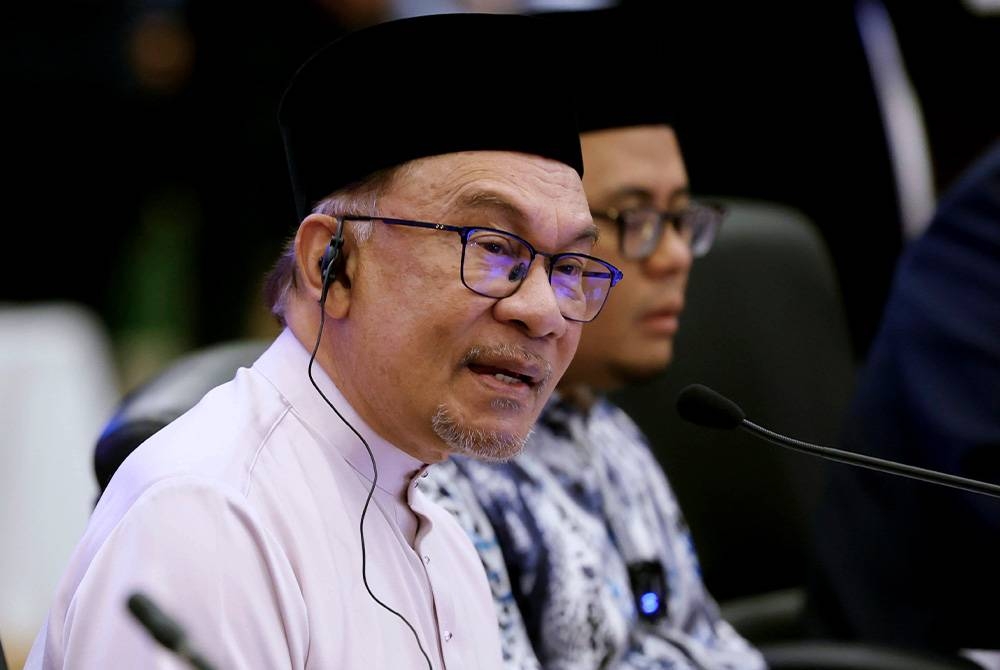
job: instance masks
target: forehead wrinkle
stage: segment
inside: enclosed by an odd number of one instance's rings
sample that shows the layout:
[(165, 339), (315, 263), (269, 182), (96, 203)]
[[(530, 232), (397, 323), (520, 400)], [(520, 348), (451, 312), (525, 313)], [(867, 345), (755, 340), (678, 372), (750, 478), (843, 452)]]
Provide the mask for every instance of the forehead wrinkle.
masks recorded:
[(456, 187), (443, 202), (444, 211), (473, 212), (488, 212), (495, 215), (499, 221), (520, 228), (539, 217), (540, 206), (518, 198), (517, 187), (512, 188), (508, 185), (496, 185), (485, 179), (473, 179)]
[[(539, 174), (519, 172), (524, 179), (510, 180), (493, 165), (473, 165), (427, 159), (427, 180), (423, 188), (412, 190), (412, 201), (425, 220), (438, 221), (455, 225), (469, 225), (469, 219), (462, 220), (463, 212), (485, 213), (496, 218), (494, 225), (515, 228), (511, 232), (531, 233), (531, 222), (552, 217), (565, 231), (567, 244), (576, 244), (582, 241), (595, 243), (600, 231), (590, 217), (583, 191), (578, 187), (579, 194), (570, 193), (573, 189), (543, 164)], [(560, 209), (578, 195), (581, 207), (568, 218)]]
[[(496, 210), (507, 219), (515, 223), (516, 227), (526, 227), (521, 223), (530, 221), (533, 217), (519, 206), (508, 199), (502, 194), (488, 189), (478, 189), (461, 193), (456, 199), (456, 205), (461, 208), (476, 209), (482, 208)], [(569, 246), (582, 242), (589, 241), (596, 244), (600, 234), (600, 229), (588, 215), (586, 222), (570, 241)]]
[(529, 218), (529, 214), (505, 189), (494, 186), (497, 175), (496, 168), (490, 167), (443, 164), (433, 159), (424, 159), (428, 167), (425, 185), (411, 193), (412, 203), (426, 212), (428, 216), (442, 217), (456, 210), (473, 210), (492, 209), (508, 218), (520, 219)]
[(515, 220), (524, 220), (530, 218), (526, 211), (501, 194), (491, 190), (478, 187), (474, 190), (464, 190), (457, 195), (455, 206), (465, 209), (486, 209), (495, 210), (507, 218)]

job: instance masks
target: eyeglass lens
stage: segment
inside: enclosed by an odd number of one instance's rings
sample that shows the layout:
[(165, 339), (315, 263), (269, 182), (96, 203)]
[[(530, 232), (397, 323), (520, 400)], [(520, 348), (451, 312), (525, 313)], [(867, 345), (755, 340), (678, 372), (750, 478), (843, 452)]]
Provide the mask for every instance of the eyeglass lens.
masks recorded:
[(629, 257), (639, 259), (646, 258), (654, 253), (668, 225), (673, 227), (682, 240), (689, 245), (695, 257), (705, 255), (711, 246), (720, 217), (719, 213), (710, 207), (693, 206), (675, 216), (665, 215), (657, 210), (644, 208), (626, 211), (622, 213), (623, 252)]
[[(532, 260), (532, 251), (520, 239), (492, 230), (472, 230), (468, 236), (463, 256), (462, 279), (468, 288), (484, 296), (500, 298), (512, 295), (526, 277)], [(611, 287), (611, 273), (605, 265), (582, 255), (557, 255), (548, 277), (563, 317), (580, 321), (590, 320), (600, 311)]]

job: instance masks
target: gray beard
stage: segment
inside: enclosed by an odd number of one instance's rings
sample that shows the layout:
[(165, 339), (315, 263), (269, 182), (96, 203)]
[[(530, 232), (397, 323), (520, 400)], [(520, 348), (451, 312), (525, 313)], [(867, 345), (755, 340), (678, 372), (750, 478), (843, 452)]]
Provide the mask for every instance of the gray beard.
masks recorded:
[[(491, 462), (502, 462), (510, 460), (521, 452), (530, 434), (520, 436), (507, 432), (472, 429), (460, 424), (450, 412), (446, 406), (441, 404), (432, 418), (433, 430), (453, 452)], [(496, 409), (512, 409), (509, 406), (512, 401), (499, 399), (492, 401)]]

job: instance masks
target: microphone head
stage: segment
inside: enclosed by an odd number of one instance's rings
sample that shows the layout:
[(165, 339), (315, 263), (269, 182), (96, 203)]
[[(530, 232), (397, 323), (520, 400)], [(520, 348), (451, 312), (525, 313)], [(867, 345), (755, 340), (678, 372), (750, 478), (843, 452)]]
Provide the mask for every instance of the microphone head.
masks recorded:
[(678, 414), (685, 420), (706, 427), (722, 429), (732, 429), (740, 426), (746, 415), (737, 404), (708, 387), (700, 384), (693, 384), (686, 387), (679, 393), (676, 403)]
[(165, 647), (172, 650), (177, 651), (183, 643), (185, 636), (179, 625), (168, 616), (147, 596), (136, 591), (127, 600), (127, 607), (133, 615), (153, 637)]

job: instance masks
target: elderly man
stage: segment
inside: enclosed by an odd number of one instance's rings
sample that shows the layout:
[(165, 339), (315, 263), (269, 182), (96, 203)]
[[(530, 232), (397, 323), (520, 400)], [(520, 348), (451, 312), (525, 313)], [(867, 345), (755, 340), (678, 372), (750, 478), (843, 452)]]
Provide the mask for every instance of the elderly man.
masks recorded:
[[(576, 348), (582, 323), (595, 317), (621, 272), (589, 255), (597, 233), (581, 185), (582, 166), (572, 104), (556, 76), (561, 58), (525, 17), (463, 15), (420, 18), (386, 24), (346, 37), (317, 54), (296, 74), (279, 110), (301, 222), (293, 243), (271, 276), (271, 295), (287, 328), (257, 361), (136, 450), (120, 468), (101, 499), (29, 658), (28, 668), (173, 667), (172, 662), (128, 616), (124, 604), (132, 592), (145, 592), (186, 629), (192, 645), (221, 668), (499, 668), (500, 655), (495, 614), (482, 566), (462, 529), (420, 490), (425, 466), (458, 451), (473, 457), (504, 458), (518, 451)], [(456, 66), (455, 53), (474, 62), (475, 77)], [(238, 208), (231, 221), (219, 222), (240, 236)]]
[(629, 44), (627, 49), (594, 49), (586, 59), (594, 68), (585, 73), (615, 72), (614, 88), (629, 95), (593, 95), (580, 107), (585, 192), (602, 233), (595, 252), (624, 268), (629, 278), (608, 301), (600, 318), (584, 330), (578, 351), (522, 454), (509, 463), (486, 463), (457, 458), (430, 469), (436, 498), (455, 514), (475, 542), (491, 580), (498, 611), (506, 668), (589, 669), (603, 668), (761, 668), (763, 658), (724, 622), (701, 580), (689, 532), (668, 483), (635, 423), (600, 394), (662, 372), (670, 360), (692, 258), (708, 251), (722, 217), (716, 209), (692, 202), (680, 149), (666, 109), (653, 101), (661, 96), (641, 93), (657, 83), (649, 66), (657, 61), (643, 47), (642, 37), (615, 11), (547, 16), (581, 44)]

